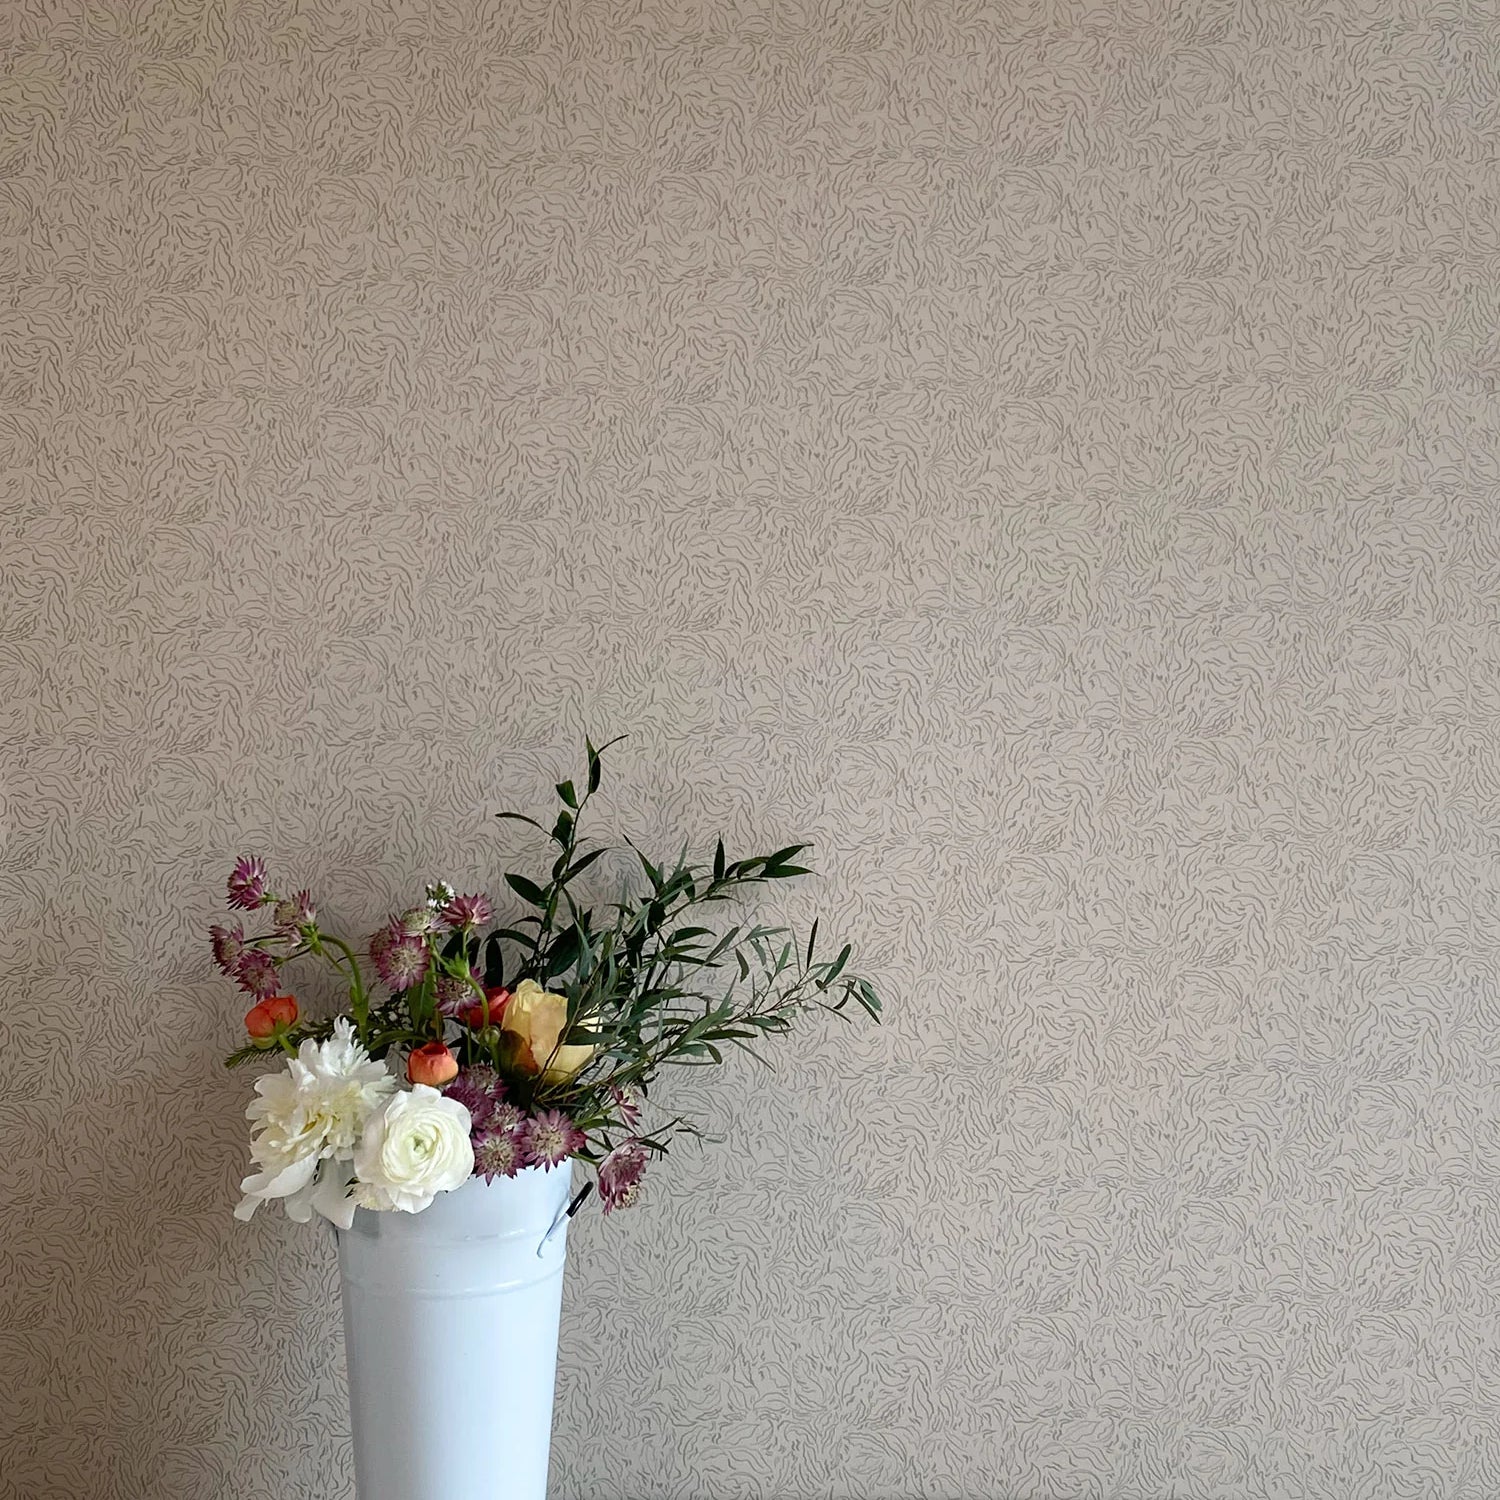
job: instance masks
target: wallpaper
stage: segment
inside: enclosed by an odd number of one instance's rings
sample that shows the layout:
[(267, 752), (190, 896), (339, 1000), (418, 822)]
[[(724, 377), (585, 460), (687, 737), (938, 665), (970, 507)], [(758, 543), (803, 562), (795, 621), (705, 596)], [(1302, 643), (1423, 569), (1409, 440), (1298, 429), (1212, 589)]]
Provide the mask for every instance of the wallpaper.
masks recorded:
[[(883, 1027), (809, 1023), (773, 1060), (685, 1074), (668, 1096), (716, 1138), (652, 1168), (642, 1206), (572, 1232), (552, 1469), (560, 1500), (1494, 1500), (1500, 1474), (1500, 9), (1470, 0), (4, 0), (0, 28), (0, 1493), (8, 1500), (346, 1500), (353, 1495), (334, 1252), (328, 1235), (266, 1215), (234, 1223), (249, 1076), (220, 1068), (244, 1006), (212, 969), (203, 937), (234, 855), (257, 852), (357, 935), (436, 875), (481, 889), (540, 853), (491, 814), (543, 806), (593, 738), (616, 734), (595, 831), (667, 853), (813, 842), (817, 876), (779, 894), (774, 914), (850, 937), (890, 1005)], [(474, 1397), (506, 1410), (506, 1370), (475, 1369)]]

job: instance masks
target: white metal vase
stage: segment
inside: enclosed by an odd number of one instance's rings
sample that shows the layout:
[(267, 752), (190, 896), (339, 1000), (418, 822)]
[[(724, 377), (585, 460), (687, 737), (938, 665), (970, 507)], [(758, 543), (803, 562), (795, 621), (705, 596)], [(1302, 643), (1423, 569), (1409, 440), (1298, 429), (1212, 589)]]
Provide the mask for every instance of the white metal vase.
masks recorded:
[(419, 1213), (357, 1211), (351, 1230), (338, 1232), (344, 1330), (358, 1500), (545, 1500), (571, 1176), (568, 1164), (547, 1171), (529, 1167), (510, 1179), (472, 1179)]

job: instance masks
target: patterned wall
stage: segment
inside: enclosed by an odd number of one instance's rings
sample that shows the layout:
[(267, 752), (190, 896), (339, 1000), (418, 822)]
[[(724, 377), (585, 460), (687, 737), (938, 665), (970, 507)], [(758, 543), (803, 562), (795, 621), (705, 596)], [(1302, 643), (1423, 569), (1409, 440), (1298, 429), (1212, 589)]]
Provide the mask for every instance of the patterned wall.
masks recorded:
[[(1500, 1495), (1500, 604), (1500, 10), (1483, 0), (9, 0), (0, 6), (0, 945), (8, 999), (0, 1016), (0, 1494), (20, 1499), (265, 1500), (352, 1495), (332, 1246), (269, 1215), (233, 1223), (248, 1079), (216, 1068), (243, 1008), (210, 970), (201, 936), (232, 855), (258, 849), (360, 932), (432, 872), (478, 883), (526, 852), (487, 815), (542, 799), (583, 738), (623, 731), (602, 826), (657, 847), (815, 839), (822, 873), (785, 911), (842, 920), (893, 1000), (886, 1028), (812, 1027), (770, 1076), (746, 1066), (681, 1087), (725, 1141), (657, 1173), (645, 1207), (575, 1232), (553, 1487), (564, 1499), (1373, 1500)], [(504, 1418), (506, 1371), (483, 1369), (474, 1390)]]

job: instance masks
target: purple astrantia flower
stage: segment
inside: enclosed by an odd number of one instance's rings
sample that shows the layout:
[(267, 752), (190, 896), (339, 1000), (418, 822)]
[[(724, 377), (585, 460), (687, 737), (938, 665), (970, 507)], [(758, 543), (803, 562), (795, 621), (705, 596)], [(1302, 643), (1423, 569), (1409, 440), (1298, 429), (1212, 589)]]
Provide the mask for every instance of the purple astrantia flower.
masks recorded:
[(262, 906), (266, 893), (267, 872), (264, 861), (258, 857), (241, 857), (237, 862), (228, 880), (228, 904), (233, 908), (252, 910)]
[(527, 1163), (526, 1150), (519, 1132), (513, 1129), (501, 1129), (487, 1128), (475, 1134), (472, 1139), (475, 1174), (483, 1176), (488, 1183), (497, 1176), (512, 1177)]
[(603, 1211), (606, 1215), (613, 1210), (633, 1207), (638, 1202), (641, 1195), (641, 1182), (638, 1180), (621, 1190), (609, 1201), (604, 1203)]
[(439, 913), (441, 919), (449, 928), (460, 929), (482, 926), (490, 921), (493, 916), (493, 906), (488, 896), (482, 893), (455, 896), (442, 907)]
[(242, 924), (237, 922), (231, 927), (211, 926), (210, 933), (214, 961), (224, 974), (233, 976), (245, 947), (245, 937)]
[(477, 1133), (491, 1123), (493, 1115), (504, 1096), (504, 1086), (496, 1070), (486, 1065), (474, 1065), (460, 1069), (459, 1073), (443, 1090), (446, 1096), (458, 1100), (470, 1111), (473, 1132)]
[(635, 1139), (629, 1139), (610, 1152), (600, 1164), (598, 1174), (599, 1191), (605, 1214), (615, 1209), (632, 1206), (638, 1197), (640, 1184), (649, 1158), (647, 1148)]
[(372, 934), (368, 940), (368, 951), (371, 958), (378, 968), (382, 959), (396, 940), (393, 931), (396, 925), (393, 918), (391, 923)]
[(273, 919), (278, 930), (289, 936), (295, 936), (299, 929), (313, 924), (316, 917), (316, 909), (309, 890), (303, 890), (294, 897), (277, 901), (273, 909)]
[(640, 1117), (640, 1096), (635, 1089), (616, 1086), (611, 1089), (615, 1111), (622, 1123), (629, 1128), (634, 1128)]
[(392, 921), (393, 933), (410, 937), (422, 937), (437, 927), (437, 919), (433, 911), (427, 906), (410, 908)]
[(242, 954), (237, 963), (234, 976), (241, 987), (258, 998), (264, 998), (278, 993), (280, 988), (277, 966), (271, 955), (260, 949), (249, 949)]
[(518, 1128), (525, 1151), (527, 1164), (541, 1166), (549, 1169), (562, 1163), (586, 1143), (586, 1135), (577, 1128), (569, 1117), (557, 1110), (548, 1110), (527, 1119)]
[(464, 980), (445, 974), (438, 976), (435, 987), (435, 1002), (438, 1010), (443, 1016), (454, 1017), (462, 1006), (470, 1002), (474, 997), (473, 987)]
[(394, 991), (402, 991), (420, 982), (427, 972), (429, 957), (427, 945), (421, 938), (407, 935), (398, 917), (368, 940), (370, 955), (383, 982)]

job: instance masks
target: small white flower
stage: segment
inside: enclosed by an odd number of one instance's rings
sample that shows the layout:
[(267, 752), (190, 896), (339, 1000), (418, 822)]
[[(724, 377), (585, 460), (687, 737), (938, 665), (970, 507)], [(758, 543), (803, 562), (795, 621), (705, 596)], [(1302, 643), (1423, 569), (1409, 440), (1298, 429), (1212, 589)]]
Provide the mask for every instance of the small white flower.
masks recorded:
[(420, 1084), (391, 1096), (368, 1119), (353, 1159), (358, 1179), (353, 1201), (366, 1208), (416, 1213), (426, 1208), (438, 1193), (460, 1187), (472, 1173), (474, 1161), (470, 1139), (471, 1117), (466, 1106), (429, 1086)]
[(398, 1086), (382, 1062), (374, 1061), (355, 1037), (349, 1020), (340, 1018), (327, 1042), (304, 1041), (284, 1072), (256, 1080), (256, 1094), (245, 1112), (255, 1131), (250, 1154), (262, 1171), (245, 1178), (240, 1187), (246, 1196), (235, 1211), (236, 1218), (249, 1219), (262, 1201), (284, 1198), (289, 1216), (304, 1222), (313, 1208), (332, 1218), (343, 1218), (343, 1187), (348, 1175), (317, 1170), (322, 1160), (351, 1158), (367, 1118)]

